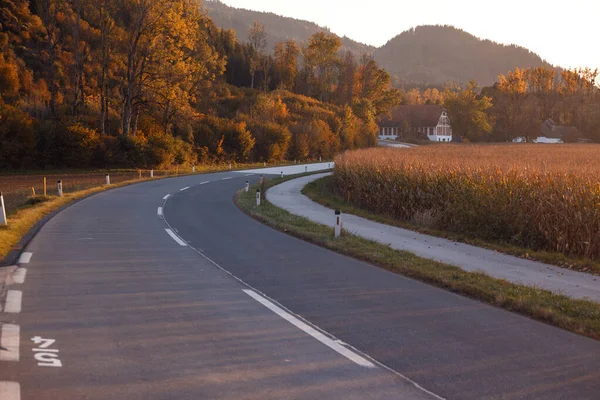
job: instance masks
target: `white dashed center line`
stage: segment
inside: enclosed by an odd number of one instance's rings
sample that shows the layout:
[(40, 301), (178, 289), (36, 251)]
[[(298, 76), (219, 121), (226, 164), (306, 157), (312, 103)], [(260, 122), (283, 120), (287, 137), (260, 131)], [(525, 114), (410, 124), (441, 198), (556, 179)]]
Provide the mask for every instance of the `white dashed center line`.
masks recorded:
[(233, 178), (234, 177), (226, 177), (224, 178), (220, 179), (222, 180), (229, 180)]
[(168, 194), (162, 198), (164, 199), (162, 200), (166, 200), (172, 195)]
[(181, 189), (180, 190), (180, 191), (184, 191), (189, 189), (189, 187), (185, 187)]
[(335, 341), (325, 335), (297, 318), (293, 316), (263, 297), (251, 290), (243, 289), (245, 293), (264, 306), (279, 316), (298, 328), (353, 362), (363, 367), (370, 368), (375, 368), (374, 364), (356, 353), (341, 345), (339, 341)]

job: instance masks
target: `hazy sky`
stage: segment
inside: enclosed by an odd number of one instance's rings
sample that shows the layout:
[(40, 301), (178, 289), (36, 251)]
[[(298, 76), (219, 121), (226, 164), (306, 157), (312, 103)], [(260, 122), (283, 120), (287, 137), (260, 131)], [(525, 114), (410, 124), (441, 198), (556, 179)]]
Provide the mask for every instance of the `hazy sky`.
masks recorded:
[(230, 6), (268, 12), (310, 21), (328, 27), (333, 33), (379, 47), (395, 36), (412, 27), (425, 24), (451, 24), (479, 37), (507, 44), (517, 44), (532, 50), (551, 63), (564, 67), (587, 66), (600, 69), (600, 0), (505, 0), (499, 1), (479, 0), (271, 0), (221, 0)]

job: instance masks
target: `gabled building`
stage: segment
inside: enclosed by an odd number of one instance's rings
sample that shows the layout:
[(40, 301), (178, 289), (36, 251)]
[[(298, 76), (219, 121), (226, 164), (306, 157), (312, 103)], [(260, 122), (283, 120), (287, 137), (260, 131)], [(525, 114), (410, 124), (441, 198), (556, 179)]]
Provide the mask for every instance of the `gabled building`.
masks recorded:
[(401, 105), (392, 110), (391, 116), (382, 117), (378, 122), (379, 130), (378, 139), (396, 139), (407, 133), (414, 132), (427, 136), (431, 141), (442, 142), (448, 142), (452, 141), (452, 126), (446, 110), (440, 105)]
[[(540, 130), (538, 136), (530, 139), (535, 143), (549, 143), (553, 144), (577, 141), (580, 137), (581, 133), (576, 127), (570, 126), (558, 125), (551, 119), (546, 119), (540, 126)], [(513, 140), (513, 142), (518, 143), (526, 142), (527, 141), (525, 137), (518, 137)]]

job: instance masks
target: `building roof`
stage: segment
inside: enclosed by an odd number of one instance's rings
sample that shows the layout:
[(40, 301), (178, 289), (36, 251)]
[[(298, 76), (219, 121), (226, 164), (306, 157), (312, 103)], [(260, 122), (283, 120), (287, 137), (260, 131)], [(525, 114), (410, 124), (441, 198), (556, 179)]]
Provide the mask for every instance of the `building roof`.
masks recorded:
[(547, 119), (541, 124), (540, 131), (540, 136), (548, 138), (561, 139), (572, 136), (578, 136), (580, 133), (576, 127), (572, 126), (557, 125), (552, 119)]
[(381, 127), (395, 127), (403, 125), (406, 123), (410, 124), (412, 128), (423, 127), (433, 127), (437, 126), (442, 113), (445, 109), (440, 105), (403, 105), (393, 108), (391, 118), (387, 116), (382, 117), (378, 122)]

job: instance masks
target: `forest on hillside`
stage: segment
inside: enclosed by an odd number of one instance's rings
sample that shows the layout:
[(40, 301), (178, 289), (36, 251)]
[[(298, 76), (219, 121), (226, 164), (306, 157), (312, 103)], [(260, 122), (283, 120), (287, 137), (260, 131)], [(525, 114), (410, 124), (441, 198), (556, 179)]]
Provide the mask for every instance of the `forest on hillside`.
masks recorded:
[(330, 157), (340, 150), (371, 146), (376, 143), (376, 119), (400, 101), (398, 91), (390, 87), (390, 76), (368, 55), (359, 56), (343, 51), (340, 38), (326, 32), (317, 32), (302, 44), (292, 40), (277, 43), (272, 51), (268, 49), (264, 26), (254, 22), (244, 37), (237, 37), (234, 31), (218, 28), (196, 0), (0, 0), (0, 169), (67, 167), (153, 167), (202, 163), (302, 160)]
[[(530, 50), (515, 45), (507, 46), (488, 40), (482, 40), (462, 30), (449, 26), (420, 26), (401, 33), (379, 49), (342, 37), (343, 50), (351, 51), (356, 55), (371, 53), (380, 66), (388, 71), (392, 77), (392, 83), (397, 87), (426, 86), (439, 86), (452, 82), (464, 86), (473, 78), (483, 86), (493, 85), (499, 75), (518, 68), (553, 67)], [(240, 38), (246, 35), (247, 28), (256, 19), (265, 26), (269, 48), (277, 42), (292, 39), (301, 42), (306, 40), (313, 34), (327, 29), (310, 22), (268, 13), (230, 7), (217, 0), (212, 0), (205, 3), (211, 17), (219, 27), (235, 30)]]

